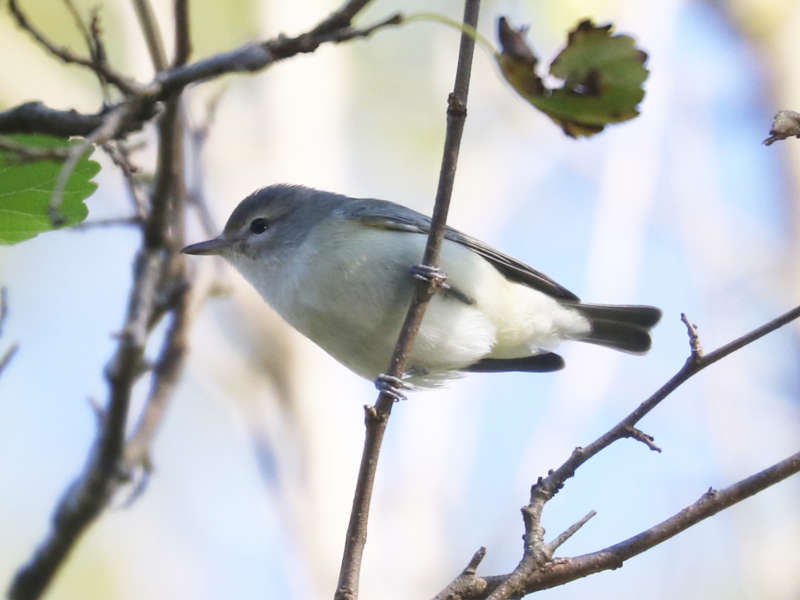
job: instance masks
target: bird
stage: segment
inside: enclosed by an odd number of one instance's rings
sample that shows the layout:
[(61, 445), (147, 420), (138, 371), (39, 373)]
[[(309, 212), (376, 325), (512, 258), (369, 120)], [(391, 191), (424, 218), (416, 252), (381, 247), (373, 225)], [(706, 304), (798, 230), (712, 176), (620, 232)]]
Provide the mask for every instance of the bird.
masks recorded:
[[(274, 184), (256, 191), (238, 203), (219, 237), (186, 246), (181, 252), (196, 255), (219, 255), (231, 264), (286, 322), (356, 374), (374, 381), (380, 379), (387, 366), (415, 289), (413, 274), (417, 273), (431, 225), (430, 218), (401, 204), (372, 198), (357, 198), (298, 185)], [(576, 295), (547, 276), (524, 263), (448, 226), (444, 232), (439, 265), (447, 280), (432, 297), (411, 350), (401, 381), (414, 387), (430, 388), (469, 372), (551, 372), (565, 367), (564, 359), (553, 351), (562, 340), (580, 341), (638, 354), (645, 353), (651, 346), (650, 330), (661, 318), (661, 310), (653, 306), (582, 303)]]

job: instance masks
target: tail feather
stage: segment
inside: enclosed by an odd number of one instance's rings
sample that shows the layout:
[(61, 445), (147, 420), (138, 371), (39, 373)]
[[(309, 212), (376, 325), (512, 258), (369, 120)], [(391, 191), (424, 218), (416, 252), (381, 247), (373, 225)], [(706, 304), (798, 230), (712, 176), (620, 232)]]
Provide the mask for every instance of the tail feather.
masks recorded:
[(591, 325), (591, 331), (575, 339), (601, 345), (624, 351), (636, 353), (643, 353), (650, 349), (651, 343), (649, 331), (659, 320), (662, 312), (657, 308), (649, 306), (609, 305), (599, 305), (576, 303), (571, 305), (583, 316), (588, 319)]

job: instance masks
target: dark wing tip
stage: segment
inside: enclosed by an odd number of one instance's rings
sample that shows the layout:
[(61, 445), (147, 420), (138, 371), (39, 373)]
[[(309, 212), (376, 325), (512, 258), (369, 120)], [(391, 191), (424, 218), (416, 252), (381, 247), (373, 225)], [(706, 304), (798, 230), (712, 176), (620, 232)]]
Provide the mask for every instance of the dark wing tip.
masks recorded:
[(565, 365), (563, 358), (560, 355), (550, 352), (524, 357), (504, 359), (483, 359), (461, 370), (471, 372), (508, 372), (512, 371), (523, 372), (550, 372), (562, 369)]

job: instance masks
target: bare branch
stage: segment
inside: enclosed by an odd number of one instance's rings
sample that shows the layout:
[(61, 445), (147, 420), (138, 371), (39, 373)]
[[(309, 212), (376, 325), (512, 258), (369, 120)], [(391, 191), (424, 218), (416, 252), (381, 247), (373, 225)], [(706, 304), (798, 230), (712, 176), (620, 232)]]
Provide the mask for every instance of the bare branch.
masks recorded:
[(625, 427), (626, 436), (641, 442), (647, 446), (652, 450), (660, 453), (663, 450), (654, 443), (654, 438), (637, 428), (632, 426)]
[(398, 13), (365, 29), (346, 28), (314, 36), (308, 33), (293, 37), (282, 36), (262, 43), (249, 43), (231, 51), (215, 55), (184, 66), (178, 67), (159, 73), (155, 81), (148, 86), (148, 95), (153, 101), (161, 100), (178, 92), (191, 83), (195, 83), (225, 74), (241, 72), (252, 72), (261, 70), (278, 61), (304, 53), (311, 53), (324, 43), (339, 43), (367, 36), (382, 28), (402, 24), (402, 18)]
[(59, 211), (62, 200), (63, 192), (72, 174), (80, 159), (90, 148), (94, 144), (101, 144), (115, 137), (124, 127), (128, 119), (138, 106), (134, 103), (124, 103), (119, 105), (107, 115), (100, 126), (83, 140), (69, 148), (68, 155), (60, 170), (50, 199), (49, 212), (50, 218), (54, 226), (63, 224), (65, 220)]
[[(155, 114), (156, 104), (178, 94), (188, 85), (231, 73), (260, 71), (276, 62), (299, 54), (312, 52), (325, 43), (339, 43), (367, 36), (382, 28), (402, 24), (402, 15), (396, 14), (365, 28), (357, 29), (348, 26), (341, 29), (331, 29), (327, 26), (318, 31), (322, 24), (308, 33), (293, 37), (282, 36), (262, 43), (248, 43), (236, 49), (209, 57), (187, 65), (176, 63), (175, 67), (158, 73), (152, 82), (143, 86), (130, 82), (126, 85), (113, 75), (103, 70), (103, 77), (127, 94), (128, 98), (108, 111), (109, 112), (126, 103), (136, 103), (136, 109), (130, 112), (133, 117), (116, 134), (120, 138), (133, 129), (138, 129)], [(88, 135), (102, 125), (105, 114), (86, 115), (71, 111), (57, 111), (36, 103), (29, 103), (0, 113), (0, 133), (35, 132), (64, 136), (73, 135)], [(360, 7), (368, 2), (349, 2), (347, 14), (356, 6)], [(92, 68), (91, 61), (80, 59), (74, 62)]]
[(188, 8), (188, 0), (174, 0), (175, 30), (175, 55), (173, 59), (173, 66), (180, 66), (186, 63), (191, 53), (191, 47)]
[(86, 67), (99, 74), (103, 79), (116, 87), (125, 94), (135, 94), (140, 90), (140, 86), (132, 80), (114, 71), (106, 64), (97, 62), (93, 59), (87, 59), (72, 53), (69, 49), (57, 46), (48, 40), (46, 36), (29, 22), (27, 18), (18, 5), (16, 0), (9, 0), (9, 8), (19, 27), (25, 30), (49, 53), (67, 63), (74, 64)]
[(552, 554), (562, 536), (549, 545), (544, 543), (541, 517), (545, 505), (563, 486), (581, 465), (618, 439), (629, 437), (639, 440), (655, 450), (659, 450), (652, 442), (652, 438), (636, 428), (635, 424), (681, 384), (700, 371), (735, 351), (799, 317), (799, 306), (708, 354), (701, 354), (696, 328), (686, 317), (682, 316), (690, 339), (691, 353), (684, 365), (670, 380), (620, 422), (585, 448), (576, 448), (564, 463), (532, 486), (530, 501), (522, 510), (525, 527), (523, 558), (511, 574), (480, 579), (489, 583), (485, 593), (477, 589), (461, 598), (485, 598), (495, 600), (517, 597), (544, 588), (562, 584), (597, 571), (621, 566), (622, 561), (668, 538), (715, 513), (800, 470), (800, 452), (766, 470), (744, 480), (720, 493), (709, 494), (671, 519), (615, 546), (583, 557), (552, 559)]
[(334, 30), (350, 27), (352, 19), (372, 0), (348, 0), (342, 7), (335, 11), (320, 23), (311, 31), (311, 35), (316, 36), (324, 34)]
[(568, 460), (546, 478), (543, 483), (551, 497), (557, 492), (566, 480), (574, 474), (575, 469), (615, 441), (624, 437), (630, 437), (630, 429), (679, 386), (698, 372), (737, 350), (782, 326), (800, 317), (800, 305), (782, 315), (708, 354), (697, 357), (690, 355), (683, 367), (666, 383), (615, 426), (585, 448), (576, 448)]
[[(0, 337), (8, 314), (7, 289), (4, 287), (0, 287)], [(0, 375), (4, 371), (19, 348), (18, 344), (15, 342), (0, 355)]]
[(153, 66), (156, 72), (159, 73), (164, 70), (167, 66), (166, 54), (164, 49), (162, 37), (158, 29), (158, 25), (151, 7), (148, 0), (132, 0), (133, 5), (141, 28), (143, 33)]
[[(779, 482), (800, 471), (800, 451), (775, 464), (720, 491), (709, 489), (700, 499), (664, 521), (622, 542), (596, 552), (572, 558), (564, 558), (554, 561), (530, 576), (523, 586), (514, 592), (519, 596), (559, 585), (604, 570), (619, 568), (625, 560), (637, 555), (674, 536), (701, 521)], [(486, 578), (489, 589), (495, 588), (505, 576)], [(469, 598), (482, 598), (484, 594), (474, 594)]]
[(62, 161), (70, 155), (69, 148), (60, 147), (56, 148), (44, 148), (26, 145), (15, 141), (4, 136), (0, 136), (0, 150), (6, 151), (14, 154), (17, 161), (22, 162), (49, 160), (53, 160)]
[(160, 424), (169, 399), (172, 393), (183, 365), (187, 345), (188, 329), (191, 321), (189, 317), (190, 295), (186, 286), (182, 292), (171, 304), (172, 320), (154, 369), (154, 374), (149, 395), (143, 411), (126, 445), (124, 453), (126, 466), (134, 467), (141, 464), (147, 472), (149, 465), (149, 448)]
[(95, 220), (91, 221), (85, 221), (77, 224), (71, 227), (67, 230), (72, 232), (79, 231), (83, 231), (100, 228), (105, 228), (119, 226), (132, 226), (139, 227), (143, 225), (143, 220), (137, 216), (132, 216), (130, 217), (121, 217)]
[(433, 600), (459, 600), (466, 594), (480, 593), (486, 589), (487, 585), (484, 580), (476, 576), (477, 568), (485, 556), (486, 552), (486, 547), (480, 547), (474, 554), (468, 564), (458, 577), (453, 580), (445, 589), (435, 596)]
[(681, 313), (681, 320), (686, 327), (689, 338), (691, 355), (692, 360), (697, 360), (701, 358), (703, 353), (702, 347), (699, 339), (698, 328), (696, 324), (691, 323), (685, 313)]
[(562, 545), (590, 520), (597, 514), (596, 511), (592, 510), (586, 515), (562, 533), (547, 545), (550, 553), (551, 554)]
[(13, 342), (9, 348), (4, 351), (2, 355), (0, 355), (0, 374), (2, 374), (5, 369), (8, 365), (18, 350), (20, 345), (16, 342)]
[(98, 79), (106, 103), (110, 101), (110, 96), (108, 92), (108, 83), (103, 74), (103, 69), (108, 67), (106, 60), (106, 53), (101, 39), (99, 19), (99, 7), (93, 7), (89, 28), (87, 27), (72, 0), (63, 0), (67, 8), (71, 15), (76, 26), (81, 33), (83, 37), (90, 55), (94, 72)]
[[(395, 395), (384, 390), (380, 394), (374, 406), (366, 410), (366, 436), (346, 538), (335, 598), (339, 600), (355, 600), (358, 596), (359, 576), (365, 543), (372, 490), (381, 444)], [(453, 186), (461, 137), (466, 117), (466, 107), (474, 44), (473, 38), (462, 33), (454, 89), (448, 100), (447, 124), (441, 169), (431, 225), (422, 262), (424, 268), (436, 269)], [(428, 302), (434, 291), (432, 281), (416, 280), (416, 294), (410, 305), (389, 365), (387, 374), (389, 378), (397, 379), (403, 376), (411, 346), (418, 331)], [(479, 0), (465, 0), (464, 22), (473, 28), (477, 25), (480, 4)], [(347, 5), (360, 5), (356, 2)]]
[[(39, 102), (27, 102), (6, 111), (0, 112), (0, 132), (9, 134), (14, 133), (37, 133), (48, 134), (61, 137), (76, 136), (86, 136), (101, 127), (109, 112), (105, 110), (95, 114), (85, 114), (72, 110), (59, 110), (50, 108)], [(130, 120), (120, 133), (128, 133), (132, 130), (141, 128), (144, 118), (141, 114), (139, 120)]]
[[(103, 423), (85, 466), (56, 507), (51, 529), (28, 563), (17, 571), (8, 596), (13, 600), (27, 600), (39, 597), (84, 530), (107, 505), (114, 491), (128, 479), (129, 466), (124, 463), (125, 432), (131, 389), (142, 372), (144, 348), (157, 314), (163, 314), (158, 302), (166, 288), (185, 278), (183, 258), (176, 251), (182, 244), (183, 204), (183, 170), (182, 121), (179, 117), (178, 98), (168, 102), (163, 117), (159, 123), (159, 157), (153, 194), (145, 223), (145, 234), (134, 264), (134, 277), (124, 328), (118, 338), (117, 350), (105, 370), (110, 389), (107, 407), (103, 413)], [(146, 412), (146, 427), (140, 425), (137, 431), (148, 430), (148, 441), (155, 430), (154, 412), (163, 413), (163, 405), (180, 370), (185, 349), (185, 333), (188, 318), (184, 293), (180, 294), (171, 308), (173, 323), (165, 338), (163, 349), (154, 368), (153, 387)], [(107, 141), (122, 127), (128, 115), (136, 110), (137, 102), (119, 104), (100, 127), (86, 139), (86, 143)], [(133, 440), (139, 464), (144, 463), (142, 445), (144, 433)]]

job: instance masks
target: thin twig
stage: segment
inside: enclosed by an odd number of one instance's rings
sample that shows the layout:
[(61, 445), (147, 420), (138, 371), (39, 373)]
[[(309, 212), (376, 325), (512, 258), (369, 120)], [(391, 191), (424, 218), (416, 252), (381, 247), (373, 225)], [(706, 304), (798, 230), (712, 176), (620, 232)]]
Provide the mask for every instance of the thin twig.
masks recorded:
[[(597, 572), (621, 567), (624, 561), (644, 552), (709, 517), (795, 474), (800, 472), (800, 451), (777, 463), (722, 490), (708, 490), (699, 500), (658, 524), (630, 538), (601, 550), (572, 558), (561, 558), (532, 573), (522, 586), (512, 591), (513, 597), (519, 597), (544, 589), (554, 587)], [(488, 590), (496, 590), (508, 576), (494, 576), (484, 578)], [(487, 598), (485, 591), (476, 590), (474, 594), (465, 594), (462, 598)]]
[(672, 378), (610, 430), (584, 448), (577, 448), (567, 461), (549, 475), (542, 483), (550, 495), (554, 495), (567, 479), (572, 476), (578, 467), (615, 441), (628, 436), (628, 428), (632, 427), (678, 387), (695, 374), (735, 351), (788, 323), (800, 317), (800, 305), (778, 317), (710, 353), (706, 354), (695, 360), (690, 356), (684, 365)]
[[(359, 577), (366, 537), (370, 503), (380, 449), (387, 422), (394, 399), (389, 393), (381, 392), (374, 406), (366, 409), (366, 436), (346, 538), (335, 598), (339, 600), (355, 600), (358, 596)], [(466, 116), (466, 109), (474, 41), (470, 36), (462, 33), (454, 89), (448, 100), (447, 125), (439, 182), (431, 225), (422, 262), (427, 267), (436, 269), (453, 186), (461, 137)], [(431, 281), (417, 280), (415, 296), (409, 308), (388, 368), (387, 376), (397, 378), (403, 376), (413, 341), (418, 331), (428, 302), (434, 291)], [(473, 27), (477, 25), (480, 0), (465, 0), (464, 22)]]
[(59, 212), (64, 190), (75, 168), (80, 160), (93, 144), (101, 144), (113, 138), (123, 129), (128, 118), (137, 106), (133, 103), (125, 103), (119, 105), (108, 114), (102, 123), (102, 125), (84, 139), (70, 147), (68, 155), (60, 170), (52, 193), (48, 210), (51, 221), (55, 227), (64, 223), (64, 216)]
[(433, 600), (459, 600), (465, 592), (470, 593), (480, 592), (487, 588), (485, 580), (481, 579), (476, 576), (477, 568), (485, 556), (486, 552), (486, 547), (480, 547), (474, 554), (468, 564), (458, 577), (451, 582), (445, 589), (435, 596)]
[(166, 56), (162, 39), (155, 16), (148, 0), (132, 0), (139, 24), (144, 36), (150, 57), (156, 73), (162, 72), (167, 66)]
[(186, 352), (188, 331), (191, 321), (189, 313), (190, 301), (189, 289), (184, 288), (184, 292), (172, 304), (172, 321), (165, 337), (160, 354), (155, 365), (150, 391), (144, 408), (132, 434), (127, 441), (124, 454), (127, 467), (149, 466), (149, 449), (161, 422), (168, 402), (182, 368)]
[(130, 217), (115, 217), (104, 219), (100, 219), (89, 221), (85, 221), (70, 227), (68, 231), (83, 231), (100, 228), (104, 228), (122, 226), (132, 226), (139, 227), (143, 225), (143, 220), (137, 216), (132, 216)]
[(77, 28), (81, 34), (87, 47), (93, 66), (92, 68), (99, 82), (102, 94), (106, 103), (110, 103), (109, 82), (105, 77), (104, 72), (108, 67), (106, 60), (106, 53), (102, 42), (99, 19), (99, 7), (93, 7), (89, 27), (87, 27), (77, 8), (72, 0), (62, 0), (70, 13)]
[(191, 53), (191, 46), (189, 22), (188, 7), (188, 0), (174, 0), (175, 42), (174, 58), (172, 64), (174, 66), (180, 66), (186, 63)]
[(325, 34), (331, 31), (350, 27), (352, 20), (371, 0), (348, 0), (343, 6), (332, 13), (315, 27), (309, 34), (313, 35)]
[(12, 153), (15, 156), (7, 158), (21, 163), (26, 162), (46, 160), (51, 160), (62, 161), (70, 156), (70, 148), (65, 147), (47, 148), (43, 148), (35, 146), (30, 146), (16, 141), (5, 136), (0, 136), (0, 150)]
[(652, 450), (660, 453), (663, 450), (654, 443), (654, 438), (650, 435), (633, 426), (625, 427), (627, 437), (639, 441)]
[(681, 320), (686, 327), (690, 345), (691, 357), (694, 360), (700, 359), (703, 353), (702, 346), (699, 339), (699, 334), (697, 325), (690, 322), (685, 313), (681, 313)]
[[(4, 286), (0, 288), (0, 336), (2, 336), (2, 332), (8, 313), (7, 289)], [(0, 355), (0, 375), (4, 371), (19, 348), (18, 344), (15, 342)]]
[(557, 549), (578, 531), (591, 519), (597, 514), (596, 511), (592, 510), (549, 543), (547, 545), (551, 555)]
[(187, 153), (187, 157), (191, 164), (189, 171), (192, 177), (187, 194), (187, 203), (194, 208), (204, 231), (210, 238), (219, 230), (210, 211), (204, 192), (204, 164), (205, 152), (211, 127), (215, 119), (223, 96), (228, 88), (224, 87), (217, 91), (206, 104), (205, 116), (200, 125), (189, 127), (189, 138), (191, 142), (191, 151)]
[(26, 31), (49, 53), (65, 62), (82, 66), (88, 68), (116, 87), (124, 94), (135, 94), (141, 91), (139, 84), (113, 70), (106, 64), (97, 62), (93, 59), (88, 59), (78, 56), (66, 48), (57, 46), (48, 40), (44, 34), (31, 24), (18, 5), (16, 0), (9, 0), (9, 8), (19, 27)]
[[(323, 43), (340, 43), (368, 36), (382, 28), (399, 25), (403, 22), (401, 14), (395, 14), (370, 26), (359, 29), (348, 26), (338, 30), (327, 30), (319, 35), (303, 34), (296, 37), (281, 36), (262, 43), (249, 43), (232, 50), (157, 73), (153, 81), (146, 85), (132, 84), (123, 86), (105, 71), (104, 75), (110, 82), (128, 94), (128, 98), (110, 109), (118, 108), (121, 104), (135, 102), (138, 109), (130, 113), (136, 117), (129, 120), (118, 133), (121, 138), (131, 130), (140, 128), (154, 116), (156, 104), (181, 92), (186, 86), (226, 74), (259, 71), (277, 62), (299, 54), (313, 52)], [(0, 133), (34, 132), (65, 136), (72, 135), (88, 135), (104, 122), (103, 115), (89, 115), (71, 111), (58, 111), (36, 103), (27, 103), (0, 113)], [(91, 68), (91, 61), (85, 60), (79, 63)]]
[[(489, 600), (501, 600), (570, 581), (599, 570), (618, 567), (624, 559), (612, 564), (606, 555), (602, 567), (586, 571), (586, 562), (574, 563), (582, 558), (551, 560), (552, 550), (544, 543), (541, 517), (545, 505), (563, 486), (581, 465), (617, 440), (630, 436), (645, 442), (635, 434), (635, 424), (685, 381), (712, 364), (773, 331), (800, 317), (800, 305), (791, 310), (708, 354), (695, 354), (699, 344), (694, 325), (687, 328), (690, 344), (690, 355), (681, 369), (666, 383), (615, 426), (584, 448), (576, 448), (564, 463), (532, 486), (529, 504), (523, 508), (525, 549), (521, 561), (509, 575), (484, 578), (490, 583), (488, 596), (482, 592), (462, 596), (466, 598), (485, 598)], [(699, 518), (672, 531), (667, 537), (674, 535), (702, 519), (800, 470), (800, 455), (795, 455), (771, 468), (744, 481), (757, 480), (766, 483), (761, 487), (709, 512), (705, 504)], [(579, 564), (584, 565), (565, 572), (565, 564)], [(557, 580), (550, 580), (554, 571), (560, 574)], [(777, 480), (767, 474), (772, 468)], [(654, 531), (659, 525), (644, 534)], [(746, 489), (750, 485), (741, 483)], [(636, 554), (647, 548), (641, 548)], [(539, 584), (546, 580), (546, 585)]]
[(10, 347), (6, 349), (0, 357), (0, 374), (2, 374), (5, 369), (8, 365), (17, 352), (19, 348), (19, 344), (17, 342), (13, 342)]

